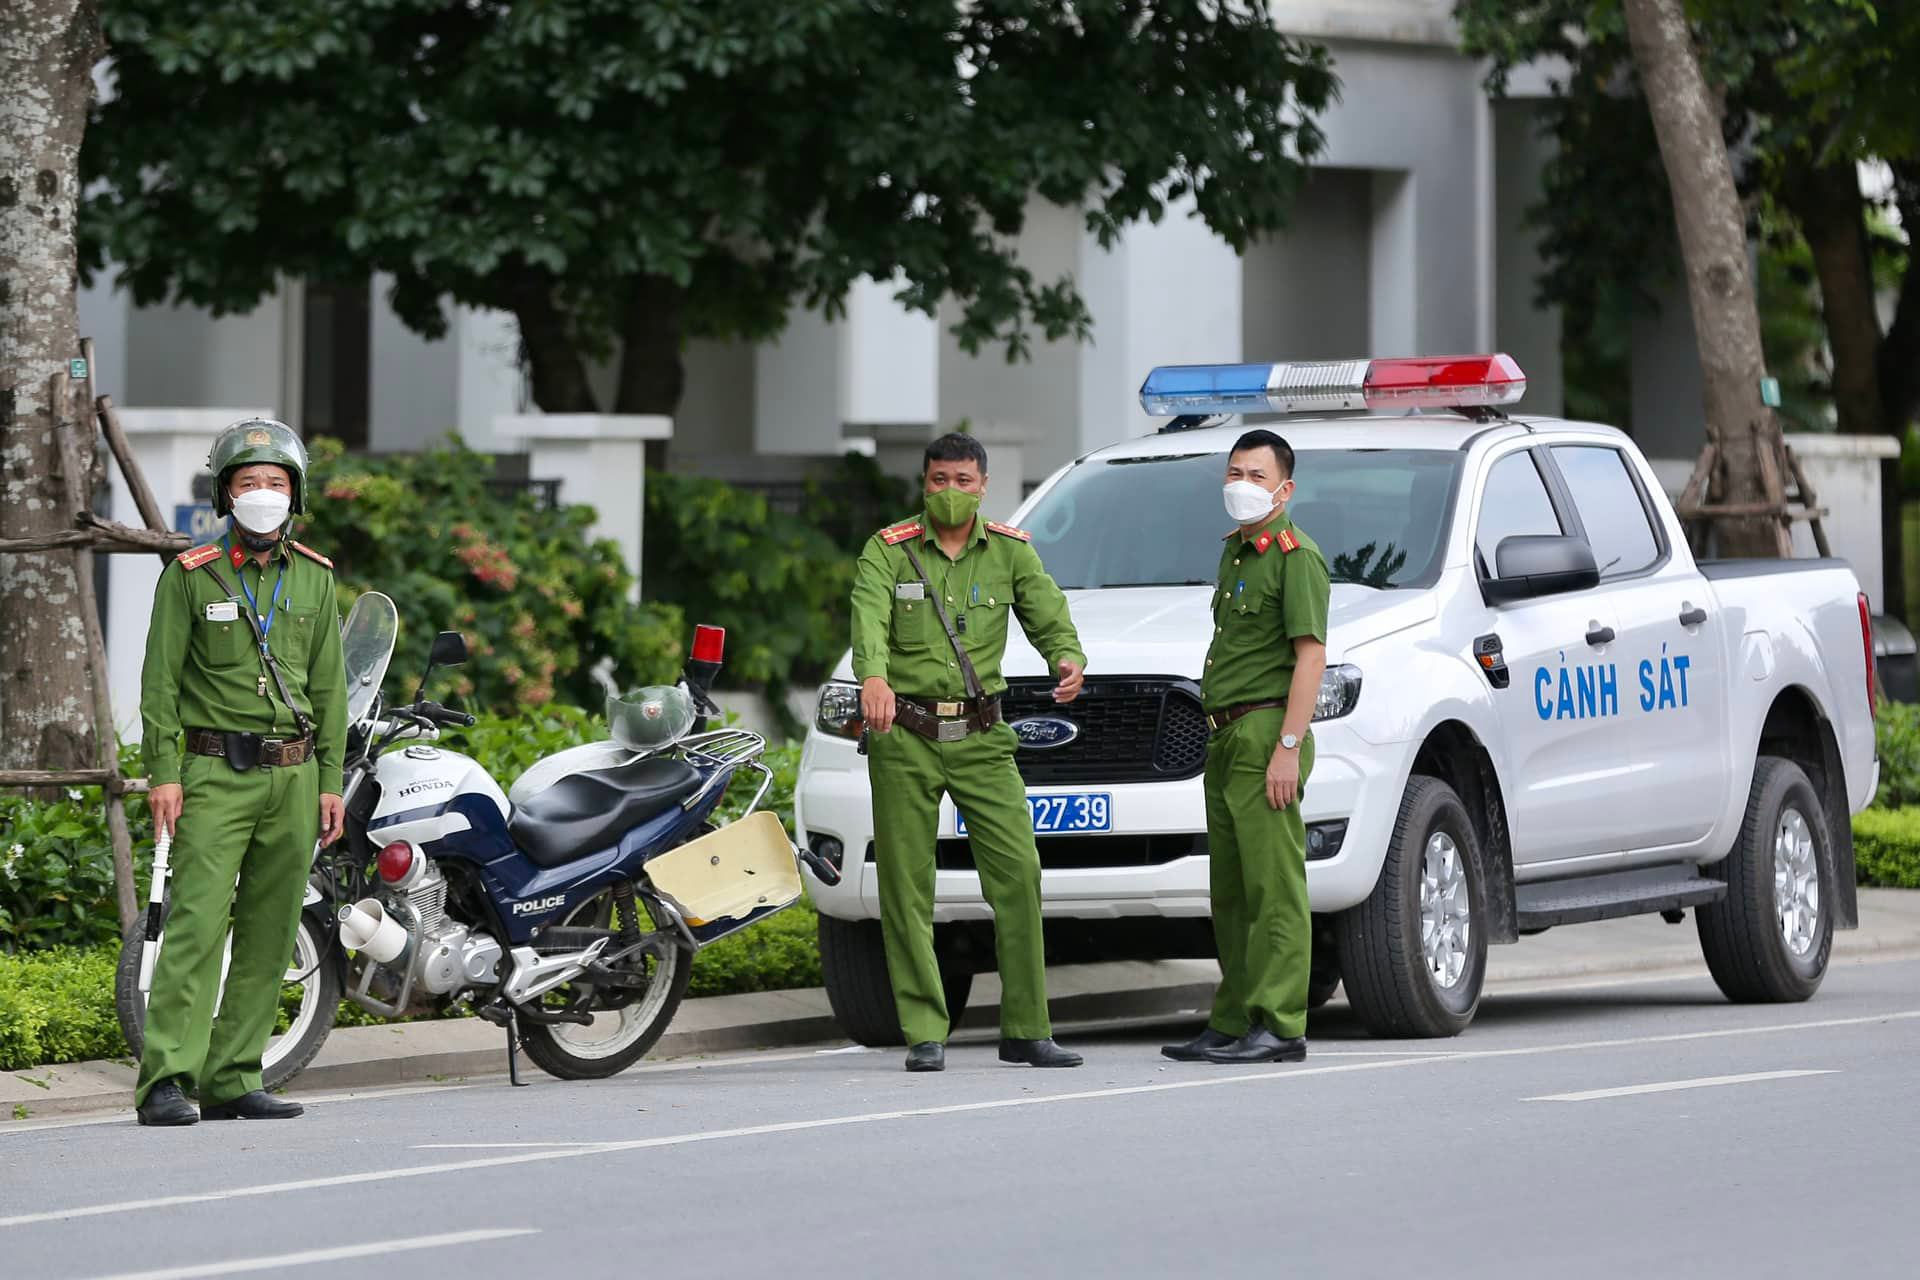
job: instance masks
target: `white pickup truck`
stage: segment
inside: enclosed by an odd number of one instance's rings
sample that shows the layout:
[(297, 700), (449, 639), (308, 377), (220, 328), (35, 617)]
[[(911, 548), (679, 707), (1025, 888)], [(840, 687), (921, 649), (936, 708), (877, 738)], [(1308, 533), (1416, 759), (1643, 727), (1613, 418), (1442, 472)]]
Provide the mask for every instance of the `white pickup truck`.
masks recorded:
[[(1276, 425), (1297, 453), (1292, 517), (1325, 551), (1333, 579), (1327, 670), (1314, 721), (1318, 760), (1304, 796), (1318, 1004), (1342, 984), (1357, 1016), (1377, 1035), (1456, 1035), (1476, 1013), (1489, 946), (1576, 921), (1693, 909), (1704, 957), (1721, 990), (1737, 1001), (1805, 1000), (1823, 979), (1834, 931), (1857, 923), (1850, 821), (1877, 787), (1870, 613), (1853, 573), (1843, 561), (1699, 561), (1646, 461), (1626, 435), (1605, 426), (1504, 414), (1525, 380), (1506, 356), (1157, 369), (1141, 392), (1150, 413), (1179, 416), (1163, 432), (1094, 452), (1052, 475), (1015, 515), (1068, 597), (1090, 663), (1084, 696), (1059, 708), (1041, 657), (1016, 637), (1003, 664), (1039, 846), (1050, 961), (1211, 956), (1199, 676), (1210, 636), (1209, 597), (1226, 520), (1219, 499), (1227, 452), (1241, 427), (1199, 427), (1204, 414), (1308, 412)], [(850, 668), (845, 661), (822, 692), (802, 760), (796, 808), (801, 839), (844, 871), (837, 887), (813, 882), (827, 989), (844, 1030), (866, 1044), (899, 1041), (882, 949), (868, 777)], [(956, 1019), (976, 970), (992, 970), (991, 917), (949, 802), (937, 851), (936, 942)]]

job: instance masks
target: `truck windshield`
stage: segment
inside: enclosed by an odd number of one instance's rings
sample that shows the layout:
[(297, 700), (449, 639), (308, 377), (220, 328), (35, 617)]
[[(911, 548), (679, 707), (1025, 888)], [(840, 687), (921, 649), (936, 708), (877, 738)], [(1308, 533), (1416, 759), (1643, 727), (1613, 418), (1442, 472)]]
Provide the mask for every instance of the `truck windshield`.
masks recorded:
[[(1066, 589), (1212, 584), (1217, 571), (1222, 537), (1232, 525), (1220, 500), (1227, 455), (1211, 453), (1097, 460), (1073, 467), (1023, 518), (1050, 574)], [(1301, 450), (1296, 457), (1296, 493), (1289, 509), (1294, 521), (1324, 551), (1333, 581), (1383, 588), (1426, 587), (1438, 578), (1446, 527), (1464, 455), (1455, 450)]]

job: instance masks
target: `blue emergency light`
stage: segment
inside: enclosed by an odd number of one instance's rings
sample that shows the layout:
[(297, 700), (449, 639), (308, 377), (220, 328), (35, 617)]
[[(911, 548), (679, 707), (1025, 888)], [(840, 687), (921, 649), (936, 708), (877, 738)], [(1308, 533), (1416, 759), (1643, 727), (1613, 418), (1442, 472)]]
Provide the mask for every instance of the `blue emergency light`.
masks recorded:
[(1150, 415), (1186, 417), (1252, 413), (1302, 413), (1385, 408), (1459, 408), (1508, 405), (1519, 400), (1527, 380), (1515, 361), (1504, 354), (1219, 365), (1162, 366), (1151, 371), (1140, 389), (1141, 405)]

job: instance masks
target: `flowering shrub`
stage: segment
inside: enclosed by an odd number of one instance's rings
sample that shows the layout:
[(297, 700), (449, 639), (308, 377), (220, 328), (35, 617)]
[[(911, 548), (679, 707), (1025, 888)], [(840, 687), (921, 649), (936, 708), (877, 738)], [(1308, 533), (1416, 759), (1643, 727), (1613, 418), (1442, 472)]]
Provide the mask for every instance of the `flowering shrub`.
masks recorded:
[(346, 456), (337, 442), (323, 439), (312, 443), (312, 489), (319, 497), (300, 536), (336, 562), (344, 610), (361, 590), (378, 590), (393, 598), (402, 619), (390, 693), (409, 697), (433, 636), (442, 629), (464, 633), (472, 656), (467, 666), (440, 676), (439, 697), (472, 710), (508, 714), (540, 708), (557, 701), (597, 707), (605, 694), (592, 670), (611, 659), (611, 679), (623, 687), (674, 679), (680, 669), (687, 630), (680, 611), (668, 605), (634, 605), (627, 596), (633, 581), (615, 543), (587, 537), (595, 514), (585, 505), (546, 510), (529, 494), (503, 495), (490, 487), (493, 459), (454, 441), (419, 454), (374, 458)]

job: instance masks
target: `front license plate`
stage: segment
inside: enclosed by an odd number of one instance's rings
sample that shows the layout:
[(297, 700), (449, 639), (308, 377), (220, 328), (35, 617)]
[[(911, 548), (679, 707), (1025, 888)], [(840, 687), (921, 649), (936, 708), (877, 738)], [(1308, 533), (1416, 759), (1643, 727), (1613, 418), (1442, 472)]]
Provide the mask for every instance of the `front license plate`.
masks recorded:
[[(1034, 834), (1096, 833), (1112, 831), (1111, 793), (1066, 793), (1045, 795), (1029, 795), (1027, 799)], [(967, 836), (967, 827), (963, 816), (956, 809), (955, 822), (957, 836)]]

